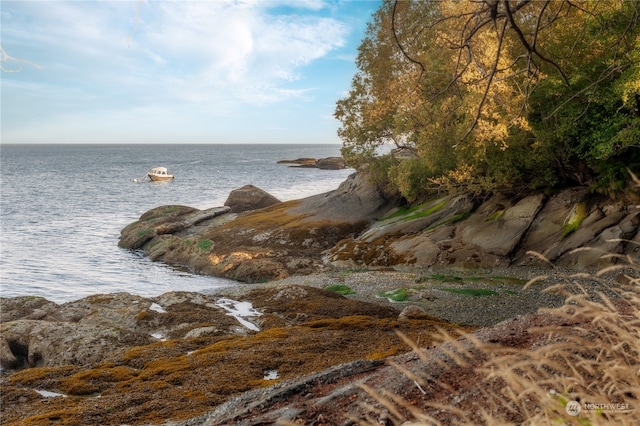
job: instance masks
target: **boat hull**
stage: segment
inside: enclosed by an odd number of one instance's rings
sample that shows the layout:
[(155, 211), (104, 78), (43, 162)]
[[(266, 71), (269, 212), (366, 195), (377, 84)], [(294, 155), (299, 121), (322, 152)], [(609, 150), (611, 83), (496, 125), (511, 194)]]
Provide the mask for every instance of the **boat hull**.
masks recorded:
[(160, 176), (149, 173), (148, 176), (151, 180), (152, 181), (170, 181), (174, 179), (174, 176), (172, 175), (166, 175)]

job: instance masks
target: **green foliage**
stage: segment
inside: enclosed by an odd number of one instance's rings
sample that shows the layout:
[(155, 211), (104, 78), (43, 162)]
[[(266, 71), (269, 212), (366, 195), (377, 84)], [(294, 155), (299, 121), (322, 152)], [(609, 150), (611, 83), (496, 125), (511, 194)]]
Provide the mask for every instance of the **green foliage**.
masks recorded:
[[(358, 68), (348, 95), (337, 103), (335, 116), (342, 124), (338, 132), (343, 142), (342, 154), (356, 169), (366, 169), (380, 186), (413, 202), (431, 193), (464, 191), (480, 194), (504, 189), (514, 191), (580, 183), (600, 193), (612, 194), (624, 187), (629, 178), (626, 167), (640, 174), (640, 27), (637, 1), (595, 2), (588, 0), (545, 2), (521, 2), (507, 11), (510, 2), (497, 2), (496, 19), (489, 21), (491, 2), (384, 1), (369, 25), (356, 60)], [(409, 149), (416, 155), (401, 158), (380, 152), (382, 146)]]
[(356, 294), (356, 292), (348, 286), (346, 285), (333, 284), (335, 285), (330, 285), (323, 288), (326, 290), (331, 291), (339, 294), (344, 295)]

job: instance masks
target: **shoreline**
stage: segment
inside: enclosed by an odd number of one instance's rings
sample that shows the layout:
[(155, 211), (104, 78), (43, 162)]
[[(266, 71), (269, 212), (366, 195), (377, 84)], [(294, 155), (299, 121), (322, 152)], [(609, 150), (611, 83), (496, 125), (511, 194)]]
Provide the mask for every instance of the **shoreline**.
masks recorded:
[[(332, 271), (305, 275), (293, 276), (280, 280), (254, 284), (240, 283), (236, 286), (224, 287), (207, 291), (207, 294), (235, 297), (241, 297), (252, 289), (291, 285), (301, 285), (324, 289), (330, 286), (343, 286), (352, 292), (344, 297), (402, 310), (408, 306), (419, 306), (427, 314), (454, 324), (473, 327), (488, 327), (519, 316), (537, 312), (540, 308), (556, 308), (565, 304), (568, 294), (585, 291), (595, 298), (600, 291), (612, 298), (619, 294), (621, 285), (613, 278), (596, 278), (594, 274), (579, 274), (565, 270), (522, 267), (524, 268), (502, 268), (489, 271), (448, 271), (451, 273), (382, 271)], [(398, 302), (386, 296), (382, 292), (396, 292)], [(538, 280), (527, 286), (528, 281)]]
[[(584, 292), (597, 299), (601, 293), (614, 298), (619, 296), (622, 289), (621, 271), (602, 277), (596, 277), (596, 271), (581, 273), (568, 269), (531, 267), (505, 267), (488, 270), (448, 270), (428, 271), (364, 270), (331, 270), (305, 275), (296, 275), (283, 279), (259, 283), (236, 282), (232, 284), (203, 290), (169, 290), (155, 296), (139, 296), (152, 300), (160, 298), (164, 294), (175, 292), (184, 292), (241, 299), (253, 290), (291, 285), (298, 285), (329, 290), (337, 285), (343, 290), (348, 290), (348, 294), (342, 294), (346, 298), (392, 308), (400, 312), (408, 306), (418, 306), (428, 315), (453, 324), (475, 328), (489, 327), (523, 315), (535, 313), (544, 308), (557, 308), (564, 305), (569, 295)], [(2, 297), (8, 299), (22, 296)]]

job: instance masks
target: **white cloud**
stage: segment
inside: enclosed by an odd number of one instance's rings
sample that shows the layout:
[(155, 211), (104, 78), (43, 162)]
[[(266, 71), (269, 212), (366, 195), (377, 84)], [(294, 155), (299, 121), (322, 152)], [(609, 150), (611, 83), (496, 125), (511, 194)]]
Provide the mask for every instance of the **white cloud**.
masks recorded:
[[(229, 122), (228, 117), (242, 117), (246, 114), (274, 114), (274, 120), (283, 120), (291, 110), (307, 119), (315, 112), (302, 112), (316, 101), (325, 102), (328, 84), (319, 84), (317, 78), (325, 75), (315, 67), (327, 58), (335, 58), (347, 41), (351, 31), (343, 14), (340, 19), (332, 17), (339, 3), (326, 4), (323, 0), (149, 1), (22, 1), (2, 0), (2, 44), (9, 55), (39, 64), (43, 69), (30, 68), (3, 78), (3, 135), (34, 137), (38, 134), (77, 135), (94, 132), (103, 134), (107, 132), (130, 133), (161, 132), (160, 128), (198, 128), (203, 134), (209, 129), (223, 127)], [(276, 114), (278, 107), (288, 111)]]
[[(165, 65), (167, 72), (181, 72), (190, 80), (186, 84), (198, 91), (209, 90), (219, 93), (223, 91), (232, 97), (239, 96), (245, 101), (258, 103), (283, 101), (291, 97), (299, 97), (301, 92), (284, 86), (299, 79), (301, 68), (343, 45), (347, 30), (344, 25), (333, 19), (306, 16), (274, 16), (265, 11), (265, 5), (273, 5), (273, 2), (171, 2), (151, 5), (140, 12), (145, 21), (138, 27), (133, 44), (144, 46), (146, 57), (152, 58), (155, 64)], [(317, 2), (307, 2), (308, 6), (319, 7)]]

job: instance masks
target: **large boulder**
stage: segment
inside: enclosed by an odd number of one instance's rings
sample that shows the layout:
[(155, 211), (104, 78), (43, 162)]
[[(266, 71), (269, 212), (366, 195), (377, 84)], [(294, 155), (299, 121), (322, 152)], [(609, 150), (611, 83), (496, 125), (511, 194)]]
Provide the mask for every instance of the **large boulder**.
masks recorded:
[(230, 208), (232, 213), (238, 213), (267, 207), (281, 202), (280, 200), (263, 190), (252, 185), (246, 185), (238, 189), (232, 191), (223, 205)]
[[(522, 236), (529, 228), (532, 221), (543, 206), (544, 194), (534, 194), (518, 201), (512, 205), (503, 195), (497, 195), (483, 204), (474, 214), (470, 216), (460, 228), (460, 239), (463, 245), (476, 248), (481, 251), (501, 256), (506, 256), (512, 253), (521, 240)], [(493, 215), (499, 215), (493, 220), (488, 220)]]
[(194, 227), (201, 226), (202, 223), (211, 223), (214, 218), (216, 223), (220, 221), (220, 216), (224, 215), (224, 220), (229, 219), (230, 215), (225, 215), (225, 213), (230, 213), (230, 207), (225, 206), (221, 207), (216, 207), (204, 210), (199, 210), (191, 207), (174, 205), (156, 207), (142, 215), (139, 220), (130, 224), (121, 231), (121, 236), (118, 244), (120, 247), (132, 249), (140, 249), (153, 240), (163, 236), (181, 232)]
[(353, 223), (364, 222), (368, 223), (383, 216), (393, 207), (393, 201), (382, 190), (372, 183), (367, 176), (359, 173), (353, 173), (336, 190), (303, 199), (297, 206), (291, 209), (289, 213), (307, 215), (314, 219), (322, 219)]

